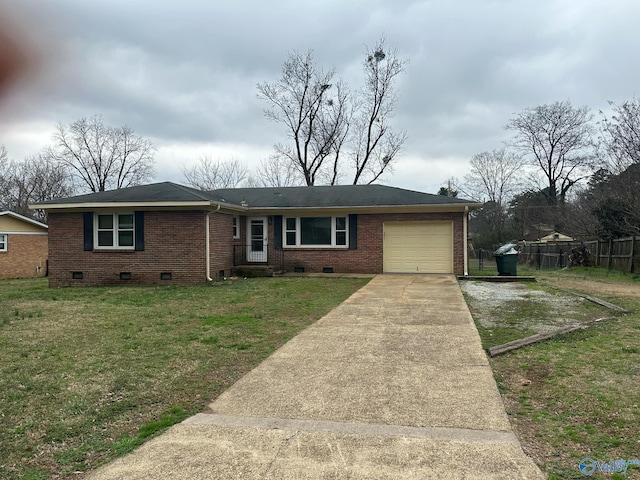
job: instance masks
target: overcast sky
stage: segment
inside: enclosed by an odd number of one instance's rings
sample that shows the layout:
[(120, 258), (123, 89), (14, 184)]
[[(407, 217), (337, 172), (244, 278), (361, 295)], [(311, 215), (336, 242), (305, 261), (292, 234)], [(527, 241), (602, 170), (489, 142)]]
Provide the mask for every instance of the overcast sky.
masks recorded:
[(46, 60), (39, 74), (20, 84), (0, 106), (0, 143), (5, 145), (11, 158), (20, 159), (50, 144), (54, 126), (101, 113), (107, 125), (128, 126), (157, 145), (155, 181), (183, 181), (180, 166), (188, 165), (204, 155), (220, 158), (237, 158), (252, 169), (272, 152), (274, 143), (286, 139), (283, 126), (270, 122), (262, 113), (266, 105), (256, 97), (256, 83), (276, 80), (289, 51), (313, 49), (319, 65), (334, 68), (354, 89), (358, 86), (364, 50), (382, 36), (409, 64), (397, 84), (399, 100), (393, 121), (395, 129), (407, 131), (408, 139), (393, 173), (386, 176), (386, 184), (433, 193), (452, 176), (463, 178), (472, 154), (501, 147), (508, 134), (503, 127), (511, 116), (524, 108), (564, 100), (595, 110), (606, 109), (608, 99), (617, 102), (634, 99), (640, 74), (638, 21), (640, 8), (639, 0), (425, 0), (313, 0), (224, 0), (21, 0), (18, 12), (10, 6), (16, 0), (0, 0), (1, 12), (28, 33), (28, 39)]

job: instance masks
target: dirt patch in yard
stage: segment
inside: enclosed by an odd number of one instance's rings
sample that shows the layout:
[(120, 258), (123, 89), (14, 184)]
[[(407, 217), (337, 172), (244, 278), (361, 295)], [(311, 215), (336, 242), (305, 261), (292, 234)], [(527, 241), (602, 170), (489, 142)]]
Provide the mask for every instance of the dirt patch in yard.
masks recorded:
[(551, 292), (538, 286), (522, 283), (503, 283), (472, 281), (461, 282), (461, 288), (471, 305), (474, 318), (481, 325), (487, 329), (506, 324), (512, 327), (518, 327), (539, 333), (543, 333), (572, 324), (578, 323), (584, 320), (582, 309), (585, 302), (583, 298), (560, 292)]

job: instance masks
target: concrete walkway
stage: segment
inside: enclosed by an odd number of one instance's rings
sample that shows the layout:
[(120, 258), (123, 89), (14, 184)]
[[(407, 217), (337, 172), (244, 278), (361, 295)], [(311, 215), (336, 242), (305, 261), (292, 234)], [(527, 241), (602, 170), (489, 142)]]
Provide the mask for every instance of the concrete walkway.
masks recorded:
[(93, 480), (118, 479), (337, 479), (545, 479), (544, 475), (524, 453), (511, 429), (478, 335), (455, 278), (448, 275), (380, 275), (331, 312), (286, 344), (214, 401), (207, 412), (190, 418), (128, 455), (113, 462), (87, 477)]

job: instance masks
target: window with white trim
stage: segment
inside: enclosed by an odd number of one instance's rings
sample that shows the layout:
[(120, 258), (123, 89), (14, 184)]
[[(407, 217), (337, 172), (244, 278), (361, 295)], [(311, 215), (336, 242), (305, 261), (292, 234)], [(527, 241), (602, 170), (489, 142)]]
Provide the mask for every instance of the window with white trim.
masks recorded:
[(134, 217), (133, 213), (110, 213), (108, 214), (96, 214), (94, 218), (95, 224), (95, 234), (94, 236), (96, 249), (134, 249), (134, 241), (135, 237), (134, 230)]
[(240, 238), (239, 227), (239, 221), (237, 216), (234, 216), (233, 219), (233, 238), (236, 239)]
[(0, 234), (0, 251), (7, 251), (7, 239), (8, 235), (6, 234)]
[(336, 246), (347, 246), (347, 217), (335, 217), (335, 242)]
[(291, 217), (286, 218), (284, 223), (285, 229), (285, 246), (293, 246), (297, 245), (297, 218)]
[(348, 231), (348, 224), (346, 216), (337, 216), (335, 217), (286, 217), (283, 223), (284, 247), (347, 247)]

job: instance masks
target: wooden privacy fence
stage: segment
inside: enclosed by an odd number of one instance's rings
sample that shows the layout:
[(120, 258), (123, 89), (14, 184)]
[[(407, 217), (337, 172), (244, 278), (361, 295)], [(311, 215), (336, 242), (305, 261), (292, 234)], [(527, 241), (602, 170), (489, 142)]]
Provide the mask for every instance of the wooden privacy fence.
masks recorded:
[(633, 273), (635, 265), (639, 265), (640, 258), (634, 258), (640, 255), (638, 248), (638, 243), (640, 237), (633, 236), (619, 239), (607, 240), (596, 240), (584, 242), (585, 246), (589, 249), (595, 265), (600, 267), (628, 272)]
[(632, 273), (640, 268), (640, 250), (638, 246), (640, 237), (636, 236), (610, 240), (593, 240), (581, 242), (527, 242), (519, 246), (520, 253), (519, 263), (529, 264), (538, 268), (563, 268), (569, 265), (569, 256), (573, 248), (579, 248), (584, 245), (589, 251), (593, 265), (604, 268), (618, 270)]

